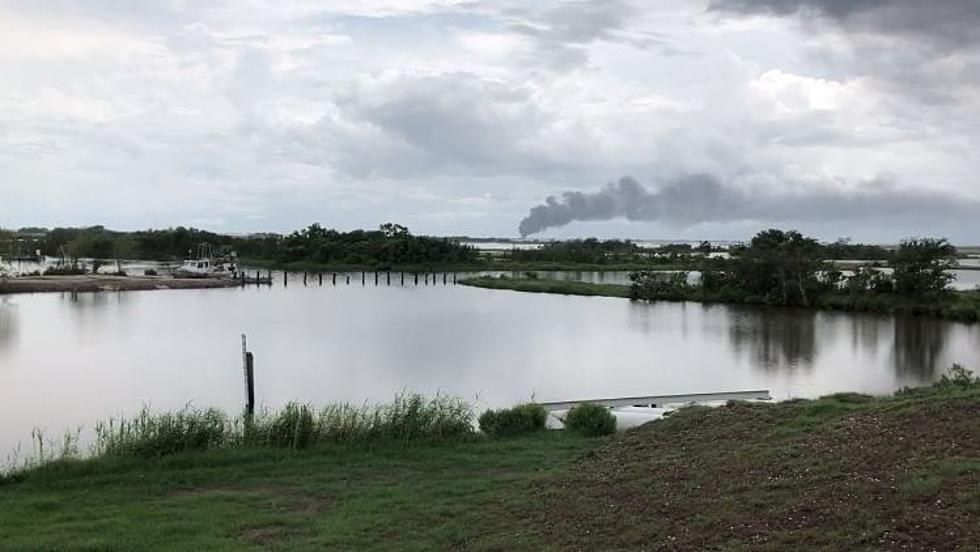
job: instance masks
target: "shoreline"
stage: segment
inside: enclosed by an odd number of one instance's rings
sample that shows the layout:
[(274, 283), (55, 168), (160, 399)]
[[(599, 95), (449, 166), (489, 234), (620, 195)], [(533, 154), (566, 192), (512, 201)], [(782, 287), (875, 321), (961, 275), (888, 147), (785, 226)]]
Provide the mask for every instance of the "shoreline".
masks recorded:
[(816, 303), (808, 307), (797, 306), (785, 307), (754, 302), (725, 300), (723, 296), (708, 296), (698, 293), (674, 296), (665, 296), (648, 299), (634, 299), (630, 297), (630, 286), (617, 284), (599, 284), (561, 280), (479, 277), (459, 279), (458, 284), (478, 288), (533, 293), (542, 293), (563, 295), (611, 297), (642, 301), (690, 302), (708, 304), (740, 305), (775, 308), (790, 308), (816, 311), (925, 316), (938, 319), (969, 324), (980, 322), (980, 292), (950, 291), (949, 300), (939, 305), (932, 305), (891, 301), (886, 297), (853, 298), (847, 295), (827, 295), (817, 298)]
[(101, 275), (72, 275), (70, 276), (35, 276), (0, 279), (0, 295), (25, 293), (80, 292), (161, 290), (178, 289), (208, 289), (233, 287), (239, 285), (239, 281), (232, 279), (182, 279), (165, 276), (123, 276)]

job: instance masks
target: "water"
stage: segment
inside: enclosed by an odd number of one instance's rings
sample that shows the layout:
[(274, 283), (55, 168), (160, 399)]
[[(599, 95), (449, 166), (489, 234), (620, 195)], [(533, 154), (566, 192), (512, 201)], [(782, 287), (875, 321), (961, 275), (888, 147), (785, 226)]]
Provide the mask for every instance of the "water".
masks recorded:
[(374, 287), (372, 274), (363, 287), (357, 274), (349, 287), (341, 275), (338, 285), (304, 285), (295, 274), (285, 290), (278, 275), (275, 286), (205, 290), (16, 295), (0, 297), (0, 460), (20, 442), (27, 445), (32, 427), (44, 427), (50, 435), (120, 413), (132, 414), (144, 404), (165, 410), (189, 404), (239, 410), (243, 400), (240, 335), (246, 333), (256, 360), (257, 400), (274, 409), (291, 400), (321, 404), (332, 401), (385, 401), (401, 390), (457, 395), (483, 408), (528, 401), (770, 388), (775, 398), (812, 397), (836, 391), (883, 393), (933, 380), (954, 361), (976, 368), (980, 354), (980, 327), (931, 319), (678, 303), (647, 304), (612, 298), (574, 297), (487, 290), (440, 284), (401, 287), (396, 274), (390, 286)]

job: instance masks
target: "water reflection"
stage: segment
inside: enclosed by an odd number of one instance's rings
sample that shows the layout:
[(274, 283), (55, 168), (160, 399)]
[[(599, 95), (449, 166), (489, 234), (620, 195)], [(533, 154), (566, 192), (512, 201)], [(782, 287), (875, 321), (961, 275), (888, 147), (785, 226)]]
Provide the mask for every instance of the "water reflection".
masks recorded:
[(894, 346), (892, 350), (892, 356), (896, 374), (901, 379), (917, 382), (928, 382), (936, 376), (940, 368), (940, 361), (944, 351), (948, 324), (934, 319), (916, 316), (895, 316), (894, 321)]
[(18, 327), (17, 312), (18, 305), (6, 297), (0, 298), (0, 358), (8, 348), (12, 348), (16, 341), (18, 332)]
[(747, 354), (758, 367), (768, 371), (791, 370), (801, 367), (810, 369), (818, 357), (817, 347), (816, 312), (791, 309), (757, 309), (739, 308), (734, 310), (729, 330), (732, 349), (736, 354)]

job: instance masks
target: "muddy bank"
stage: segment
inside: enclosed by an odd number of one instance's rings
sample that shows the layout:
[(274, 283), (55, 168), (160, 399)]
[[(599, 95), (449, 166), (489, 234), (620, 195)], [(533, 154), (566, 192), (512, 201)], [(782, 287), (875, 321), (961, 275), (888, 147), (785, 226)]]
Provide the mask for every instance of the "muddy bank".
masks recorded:
[(167, 276), (121, 276), (99, 275), (78, 275), (76, 276), (39, 276), (8, 278), (0, 279), (0, 294), (51, 292), (85, 292), (108, 291), (126, 291), (168, 289), (194, 289), (231, 287), (237, 285), (237, 281), (233, 279), (179, 279)]

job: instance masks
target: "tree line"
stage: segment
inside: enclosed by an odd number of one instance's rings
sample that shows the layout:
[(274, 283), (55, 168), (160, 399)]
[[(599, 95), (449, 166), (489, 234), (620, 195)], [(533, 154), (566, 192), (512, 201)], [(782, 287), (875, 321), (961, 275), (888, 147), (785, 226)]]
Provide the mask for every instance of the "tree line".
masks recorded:
[(220, 250), (234, 250), (243, 258), (281, 263), (302, 262), (351, 265), (368, 265), (376, 267), (410, 264), (475, 262), (479, 256), (475, 248), (460, 244), (457, 240), (414, 235), (404, 226), (387, 222), (374, 231), (356, 230), (345, 232), (324, 228), (318, 223), (287, 235), (261, 234), (246, 236), (230, 236), (182, 226), (168, 229), (127, 232), (115, 231), (99, 226), (80, 228), (25, 228), (14, 231), (0, 231), (0, 253), (27, 255), (39, 250), (43, 255), (72, 258), (174, 260), (194, 256), (200, 244), (207, 243)]
[(957, 251), (946, 239), (930, 238), (913, 238), (902, 241), (896, 250), (887, 254), (888, 263), (893, 270), (889, 273), (870, 267), (860, 267), (847, 276), (827, 261), (839, 259), (841, 243), (827, 246), (798, 232), (770, 229), (759, 233), (748, 243), (731, 248), (729, 259), (708, 259), (701, 265), (701, 283), (691, 285), (683, 272), (669, 277), (652, 272), (638, 272), (631, 275), (631, 295), (638, 299), (675, 299), (692, 298), (808, 307), (829, 295), (874, 295), (933, 302), (941, 301), (949, 291), (949, 285), (954, 278), (950, 270), (956, 266)]

